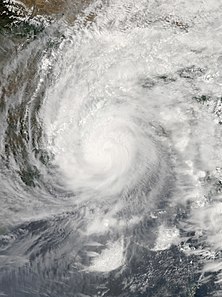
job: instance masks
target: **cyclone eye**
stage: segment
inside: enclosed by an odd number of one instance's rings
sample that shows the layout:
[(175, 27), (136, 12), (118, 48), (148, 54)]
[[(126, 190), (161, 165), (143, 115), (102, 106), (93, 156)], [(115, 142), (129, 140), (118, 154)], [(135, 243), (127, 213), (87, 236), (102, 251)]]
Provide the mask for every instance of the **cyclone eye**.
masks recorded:
[(56, 123), (48, 134), (48, 139), (53, 139), (52, 149), (54, 153), (54, 162), (65, 177), (66, 184), (70, 186), (73, 191), (84, 193), (84, 189), (87, 191), (99, 191), (99, 195), (106, 196), (110, 196), (121, 195), (136, 188), (139, 184), (143, 184), (144, 180), (148, 181), (150, 177), (154, 175), (157, 168), (159, 151), (157, 148), (153, 135), (153, 128), (147, 123), (140, 120), (142, 113), (139, 104), (135, 107), (133, 102), (131, 103), (124, 97), (118, 97), (118, 100), (112, 98), (107, 103), (107, 98), (99, 99), (97, 104), (95, 99), (85, 103), (85, 99), (78, 98), (80, 101), (77, 106), (73, 105), (73, 112), (68, 113), (66, 126), (64, 122), (65, 115), (62, 110), (58, 112)]

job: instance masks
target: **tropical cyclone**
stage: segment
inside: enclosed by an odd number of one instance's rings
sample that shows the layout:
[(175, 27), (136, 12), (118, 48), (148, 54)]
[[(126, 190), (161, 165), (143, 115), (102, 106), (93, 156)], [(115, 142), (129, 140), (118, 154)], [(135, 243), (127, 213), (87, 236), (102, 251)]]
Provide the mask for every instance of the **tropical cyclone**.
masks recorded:
[[(221, 249), (221, 204), (220, 189), (221, 130), (220, 126), (221, 80), (220, 58), (221, 54), (221, 18), (217, 11), (221, 8), (218, 1), (212, 1), (209, 6), (202, 1), (190, 2), (176, 1), (125, 1), (113, 0), (102, 5), (88, 7), (83, 18), (79, 17), (72, 27), (59, 20), (26, 45), (25, 50), (19, 53), (4, 73), (6, 86), (11, 86), (11, 71), (19, 82), (12, 96), (5, 91), (4, 111), (5, 117), (0, 130), (2, 161), (0, 175), (2, 203), (1, 213), (1, 224), (6, 226), (0, 238), (0, 287), (4, 294), (17, 297), (44, 296), (156, 296), (192, 296), (201, 294), (201, 278), (206, 272), (207, 282), (209, 273), (219, 281), (208, 289), (217, 290), (220, 285)], [(91, 15), (96, 16), (94, 23), (86, 24), (85, 20)], [(165, 17), (173, 12), (170, 19)]]

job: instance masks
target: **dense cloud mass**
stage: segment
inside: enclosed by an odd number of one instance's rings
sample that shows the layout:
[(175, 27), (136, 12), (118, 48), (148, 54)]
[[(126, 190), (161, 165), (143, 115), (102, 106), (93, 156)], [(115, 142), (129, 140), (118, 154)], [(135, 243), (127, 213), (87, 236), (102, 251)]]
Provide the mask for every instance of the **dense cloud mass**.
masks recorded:
[[(221, 39), (221, 22), (222, 6), (219, 1), (150, 1), (110, 1), (80, 2), (77, 6), (68, 1), (55, 4), (49, 9), (37, 1), (34, 8), (30, 2), (4, 2), (4, 9), (13, 14), (8, 50), (4, 44), (1, 51), (13, 53), (3, 55), (1, 69), (0, 174), (0, 294), (13, 297), (123, 296), (127, 297), (144, 296), (153, 297), (172, 296), (220, 296), (221, 292), (221, 198), (221, 112), (222, 108), (221, 93), (222, 64)], [(22, 35), (19, 26), (27, 33)], [(18, 7), (24, 14), (19, 16)], [(0, 38), (5, 41), (5, 32)]]

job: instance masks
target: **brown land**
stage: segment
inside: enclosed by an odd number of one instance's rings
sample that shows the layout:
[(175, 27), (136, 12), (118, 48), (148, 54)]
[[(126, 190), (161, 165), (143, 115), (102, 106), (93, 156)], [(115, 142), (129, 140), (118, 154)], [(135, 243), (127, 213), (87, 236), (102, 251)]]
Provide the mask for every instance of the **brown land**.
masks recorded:
[(65, 0), (22, 0), (22, 1), (29, 9), (33, 9), (33, 15), (41, 14), (48, 15), (62, 13), (66, 9), (67, 5), (67, 1)]
[(32, 11), (32, 16), (41, 15), (46, 15), (61, 14), (68, 11), (70, 13), (74, 13), (78, 12), (85, 6), (91, 2), (93, 1), (89, 0), (80, 0), (76, 1), (72, 0), (21, 0), (17, 2), (12, 0), (7, 1), (7, 2), (3, 0), (3, 1), (0, 5), (0, 15), (4, 10), (8, 10), (8, 13), (11, 14), (10, 11), (10, 6), (16, 8), (15, 11), (23, 11), (27, 8)]
[[(18, 18), (18, 16), (21, 21), (21, 17), (25, 19), (29, 18), (30, 19), (40, 15), (52, 17), (59, 17), (64, 16), (67, 22), (72, 23), (75, 21), (76, 17), (86, 6), (90, 4), (94, 0), (19, 0), (18, 2), (15, 0), (3, 0), (3, 2), (0, 2), (0, 27), (9, 24)], [(86, 21), (92, 21), (91, 19)], [(90, 17), (93, 19), (93, 16)]]

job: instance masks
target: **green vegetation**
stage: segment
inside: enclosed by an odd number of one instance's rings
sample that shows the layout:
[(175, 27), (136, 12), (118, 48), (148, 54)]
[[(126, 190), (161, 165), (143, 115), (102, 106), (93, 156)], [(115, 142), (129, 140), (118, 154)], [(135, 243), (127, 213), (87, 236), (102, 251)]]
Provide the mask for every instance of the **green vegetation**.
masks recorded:
[(12, 2), (8, 4), (4, 4), (4, 0), (0, 5), (0, 33), (4, 35), (7, 34), (7, 36), (13, 35), (15, 37), (33, 37), (44, 29), (46, 21), (46, 19), (41, 16), (36, 16), (34, 17), (32, 13), (23, 5), (15, 4)]
[(210, 96), (206, 95), (196, 95), (198, 96), (194, 96), (193, 99), (200, 103), (204, 104), (205, 103), (210, 100)]

